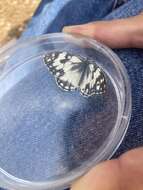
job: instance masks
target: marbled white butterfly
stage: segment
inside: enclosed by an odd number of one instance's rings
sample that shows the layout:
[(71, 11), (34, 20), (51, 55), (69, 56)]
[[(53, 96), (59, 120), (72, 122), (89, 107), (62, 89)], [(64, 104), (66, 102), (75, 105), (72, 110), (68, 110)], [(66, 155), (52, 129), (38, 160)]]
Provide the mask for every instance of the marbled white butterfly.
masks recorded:
[(97, 94), (102, 94), (105, 92), (106, 86), (105, 76), (102, 70), (94, 63), (89, 62), (89, 60), (75, 55), (73, 55), (67, 52), (52, 52), (50, 53), (45, 55), (44, 58), (44, 62), (48, 68), (49, 70), (54, 76), (58, 86), (62, 89), (66, 91), (68, 91), (79, 90), (83, 96), (88, 97)]

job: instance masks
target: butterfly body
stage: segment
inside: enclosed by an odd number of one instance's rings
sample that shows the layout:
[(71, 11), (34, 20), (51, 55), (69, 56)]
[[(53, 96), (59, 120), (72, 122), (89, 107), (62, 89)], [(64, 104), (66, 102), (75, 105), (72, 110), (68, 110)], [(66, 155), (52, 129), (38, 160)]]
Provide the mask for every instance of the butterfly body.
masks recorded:
[(95, 64), (90, 62), (86, 59), (70, 54), (67, 52), (51, 52), (53, 53), (46, 54), (44, 57), (44, 62), (48, 68), (49, 71), (54, 75), (57, 85), (62, 89), (66, 91), (72, 91), (79, 90), (83, 96), (88, 97), (97, 94), (103, 94), (105, 91), (106, 86), (105, 77), (103, 71)]

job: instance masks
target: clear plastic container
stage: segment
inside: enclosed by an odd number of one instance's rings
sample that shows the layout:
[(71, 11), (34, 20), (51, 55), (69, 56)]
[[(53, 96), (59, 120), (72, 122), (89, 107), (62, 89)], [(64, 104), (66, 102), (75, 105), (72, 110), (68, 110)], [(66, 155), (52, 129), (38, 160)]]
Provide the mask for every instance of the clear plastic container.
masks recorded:
[[(60, 34), (50, 34), (12, 44), (0, 51), (0, 61), (2, 65), (0, 73), (0, 187), (18, 190), (59, 190), (69, 187), (72, 182), (89, 170), (93, 166), (102, 161), (110, 158), (119, 146), (127, 130), (131, 113), (131, 93), (130, 84), (126, 70), (120, 59), (108, 48), (94, 40), (88, 38), (58, 33)], [(87, 58), (92, 62), (97, 64), (99, 68), (101, 68), (105, 74), (106, 82), (106, 92), (102, 94), (85, 97), (78, 91), (65, 91), (58, 87), (56, 83), (55, 78), (48, 70), (43, 60), (44, 56), (51, 52), (66, 52), (80, 57)]]

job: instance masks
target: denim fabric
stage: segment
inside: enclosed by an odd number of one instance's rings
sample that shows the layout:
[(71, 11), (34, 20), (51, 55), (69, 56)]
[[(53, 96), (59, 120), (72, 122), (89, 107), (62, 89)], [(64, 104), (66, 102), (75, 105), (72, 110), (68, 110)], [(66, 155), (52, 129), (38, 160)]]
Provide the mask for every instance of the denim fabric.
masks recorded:
[[(138, 147), (143, 145), (143, 93), (143, 49), (123, 49), (119, 50), (115, 50), (115, 51), (121, 59), (123, 62), (128, 72), (130, 78), (132, 89), (132, 115), (130, 124), (125, 138), (120, 147), (114, 156), (117, 156), (126, 151), (130, 149)], [(119, 18), (125, 18), (127, 17), (136, 15), (143, 11), (143, 1), (141, 0), (132, 0), (127, 3), (123, 5), (119, 8), (108, 15), (105, 19), (108, 20)]]
[[(115, 6), (115, 1), (111, 0), (110, 1), (102, 0), (95, 0), (89, 1), (83, 0), (79, 0), (77, 5), (77, 0), (65, 0), (60, 3), (56, 0), (49, 3), (46, 1), (41, 2), (41, 4), (25, 32), (23, 33), (22, 37), (26, 37), (30, 36), (39, 35), (45, 33), (53, 32), (57, 32), (61, 31), (62, 27), (66, 25), (80, 24), (92, 21), (101, 20), (109, 20), (119, 18), (124, 18), (136, 15), (143, 11), (143, 4), (142, 0), (129, 0), (123, 4), (123, 1), (117, 1), (116, 8), (115, 10), (112, 10), (113, 6)], [(143, 105), (143, 95), (142, 97), (143, 91), (143, 84), (142, 86), (143, 80), (143, 49), (124, 49), (122, 50), (114, 50), (119, 56), (125, 65), (127, 69), (131, 82), (132, 87), (133, 109), (132, 116), (128, 131), (126, 137), (117, 152), (115, 156), (119, 155), (124, 152), (130, 149), (143, 145)]]
[(21, 37), (25, 37), (34, 36), (42, 34), (55, 32), (59, 32), (62, 30), (63, 26), (68, 25), (80, 24), (92, 21), (99, 20), (106, 16), (107, 14), (111, 12), (114, 4), (114, 0), (106, 1), (108, 0), (89, 0), (91, 1), (83, 0), (64, 0), (62, 1), (56, 0), (48, 2), (49, 1), (43, 1), (38, 9), (35, 14), (33, 18), (30, 22), (27, 29), (26, 30)]
[[(109, 20), (119, 18), (123, 18), (135, 15), (139, 13), (143, 10), (143, 5), (142, 0), (128, 0), (125, 4), (124, 1), (106, 0), (89, 0), (91, 1), (83, 0), (61, 0), (63, 1), (55, 0), (43, 0), (29, 24), (28, 27), (23, 34), (21, 38), (25, 38), (31, 36), (36, 36), (47, 33), (56, 32), (60, 32), (65, 25), (69, 25), (80, 24), (92, 21), (101, 20)], [(143, 50), (141, 49), (123, 49), (119, 50), (114, 50), (119, 56), (125, 65), (127, 69), (131, 82), (132, 87), (133, 111), (131, 120), (127, 134), (123, 142), (118, 150), (114, 156), (115, 157), (128, 150), (132, 148), (137, 147), (143, 145), (143, 105), (143, 95), (142, 97), (143, 91)], [(68, 128), (69, 138), (72, 131), (72, 135), (77, 135), (75, 129)], [(53, 124), (54, 129), (51, 129), (51, 134), (56, 127), (59, 131), (58, 123)], [(37, 88), (39, 93), (43, 89), (42, 85)], [(55, 147), (57, 154), (61, 151), (59, 147)], [(52, 142), (54, 148), (57, 139), (55, 139), (55, 142)], [(74, 143), (80, 143), (80, 139), (75, 139), (78, 141)], [(90, 135), (85, 139), (90, 140)], [(36, 75), (40, 77), (40, 73)], [(74, 163), (74, 159), (68, 158), (71, 159)], [(44, 78), (42, 83), (44, 85)], [(20, 88), (24, 90), (23, 86)], [(68, 154), (68, 148), (67, 150), (67, 156)], [(54, 158), (52, 157), (52, 158), (54, 162)], [(113, 11), (113, 7), (115, 8)], [(76, 122), (78, 123), (78, 119)], [(95, 142), (93, 141), (91, 144)], [(40, 102), (40, 95), (39, 100)]]

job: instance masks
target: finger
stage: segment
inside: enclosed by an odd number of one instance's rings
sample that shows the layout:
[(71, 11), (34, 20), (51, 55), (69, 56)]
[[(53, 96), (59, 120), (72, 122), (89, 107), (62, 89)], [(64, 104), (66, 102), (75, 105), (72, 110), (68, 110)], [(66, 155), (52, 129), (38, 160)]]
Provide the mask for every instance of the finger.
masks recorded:
[(119, 182), (120, 178), (119, 174), (120, 174), (118, 165), (118, 161), (116, 160), (111, 160), (113, 161), (108, 161), (101, 164), (100, 164), (94, 168), (87, 174), (75, 183), (73, 185), (71, 189), (74, 190), (120, 190), (119, 187)]
[(73, 190), (142, 190), (143, 188), (143, 167), (142, 169), (143, 161), (143, 148), (139, 148), (128, 152), (124, 154), (118, 159), (104, 162), (98, 165), (90, 171), (83, 177), (73, 184), (72, 189)]
[(143, 47), (143, 37), (142, 39), (143, 33), (143, 14), (140, 15), (135, 17), (131, 17), (127, 19), (123, 19), (108, 21), (101, 21), (80, 25), (65, 27), (63, 28), (63, 32), (69, 33), (73, 33), (80, 34), (93, 38), (103, 43), (112, 48), (125, 48), (136, 47), (138, 48)]

